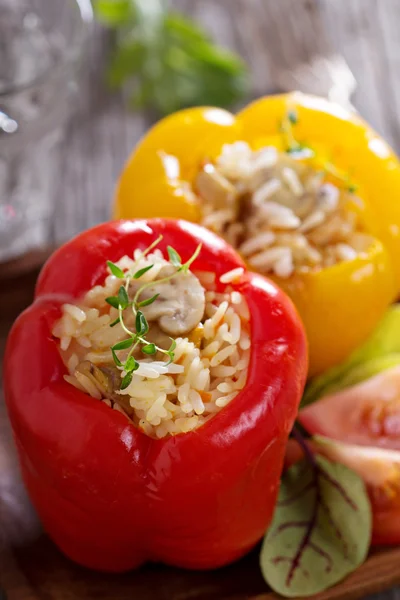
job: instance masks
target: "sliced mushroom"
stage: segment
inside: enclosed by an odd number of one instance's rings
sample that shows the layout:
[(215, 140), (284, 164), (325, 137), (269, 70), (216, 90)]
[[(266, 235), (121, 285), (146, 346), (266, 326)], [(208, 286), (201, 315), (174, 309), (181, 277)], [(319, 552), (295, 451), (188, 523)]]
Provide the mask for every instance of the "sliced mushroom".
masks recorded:
[(224, 176), (219, 173), (211, 163), (207, 163), (203, 169), (199, 173), (196, 179), (196, 188), (198, 193), (206, 202), (211, 204), (216, 209), (220, 209), (235, 206), (238, 197), (238, 193), (234, 185), (231, 184)]
[[(195, 274), (189, 272), (181, 272), (169, 281), (162, 283), (155, 281), (153, 285), (145, 289), (142, 293), (140, 299), (143, 300), (159, 294), (158, 298), (150, 305), (142, 309), (147, 321), (157, 321), (161, 330), (167, 334), (174, 337), (185, 335), (197, 327), (203, 316), (205, 308), (205, 291)], [(175, 268), (169, 265), (160, 270), (160, 279), (173, 273)]]
[(244, 193), (239, 197), (238, 205), (237, 218), (243, 229), (245, 228), (245, 223), (246, 219), (250, 213), (253, 209), (252, 199), (252, 195), (249, 193)]
[(130, 402), (130, 396), (128, 395), (118, 395), (115, 401), (114, 402), (120, 406), (125, 412), (129, 417), (133, 418), (134, 414), (134, 409), (131, 407)]
[(121, 381), (120, 373), (117, 369), (112, 367), (98, 366), (87, 360), (86, 360), (79, 363), (75, 369), (75, 373), (81, 374), (87, 377), (97, 388), (104, 398), (115, 400), (116, 397), (115, 390), (119, 389)]
[(116, 391), (120, 389), (121, 381), (120, 372), (116, 367), (110, 366), (96, 366), (91, 362), (86, 360), (79, 363), (75, 370), (75, 374), (77, 373), (83, 375), (90, 380), (91, 383), (95, 385), (101, 395), (101, 396), (119, 404), (129, 416), (132, 416), (134, 411), (130, 405), (129, 396), (117, 394)]

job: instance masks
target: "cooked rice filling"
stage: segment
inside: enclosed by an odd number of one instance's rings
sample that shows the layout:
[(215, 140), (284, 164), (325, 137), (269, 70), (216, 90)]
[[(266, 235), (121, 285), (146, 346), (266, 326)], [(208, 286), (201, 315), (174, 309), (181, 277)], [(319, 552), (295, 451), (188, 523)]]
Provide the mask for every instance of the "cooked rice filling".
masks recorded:
[[(117, 350), (119, 366), (115, 362), (111, 348), (130, 338), (125, 330), (135, 328), (135, 313), (129, 308), (125, 309), (123, 322), (118, 321), (119, 309), (108, 303), (109, 298), (117, 295), (122, 280), (110, 272), (103, 284), (95, 286), (76, 304), (63, 304), (61, 318), (56, 322), (52, 333), (59, 341), (59, 349), (69, 374), (64, 376), (66, 381), (112, 408), (121, 412), (146, 434), (158, 438), (188, 432), (199, 427), (233, 400), (246, 383), (250, 354), (250, 331), (248, 306), (242, 294), (232, 289), (231, 282), (241, 277), (243, 269), (236, 269), (220, 278), (226, 286), (224, 293), (216, 292), (215, 274), (206, 272), (195, 274), (189, 271), (180, 272), (164, 258), (160, 249), (146, 255), (136, 249), (133, 259), (125, 255), (115, 265), (129, 278), (128, 293), (130, 301), (139, 290), (141, 303), (157, 298), (141, 308), (149, 326), (145, 338), (140, 344)], [(120, 389), (126, 373), (123, 365), (131, 355), (137, 366), (127, 387)], [(136, 281), (131, 275), (139, 271), (145, 271)], [(175, 346), (172, 354), (166, 353), (172, 341)], [(152, 356), (144, 353), (154, 344)]]
[(195, 180), (194, 191), (201, 199), (202, 217), (201, 224), (213, 230), (238, 249), (252, 267), (264, 273), (272, 273), (282, 278), (289, 278), (295, 271), (304, 272), (332, 266), (339, 262), (353, 259), (368, 247), (370, 239), (362, 234), (355, 207), (358, 200), (352, 193), (326, 181), (324, 171), (317, 171), (294, 155), (280, 152), (274, 147), (266, 147), (253, 152), (247, 142), (239, 142), (225, 145), (215, 163), (205, 162)]

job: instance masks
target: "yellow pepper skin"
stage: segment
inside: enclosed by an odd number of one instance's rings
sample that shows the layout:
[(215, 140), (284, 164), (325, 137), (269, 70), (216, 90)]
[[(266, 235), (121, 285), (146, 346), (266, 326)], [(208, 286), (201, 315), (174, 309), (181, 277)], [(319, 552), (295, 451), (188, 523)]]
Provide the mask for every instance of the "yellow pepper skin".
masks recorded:
[(195, 200), (191, 203), (182, 191), (182, 184), (189, 182), (195, 177), (197, 165), (206, 157), (210, 157), (210, 150), (216, 142), (216, 157), (225, 140), (229, 143), (240, 139), (240, 128), (232, 114), (219, 108), (202, 108), (185, 109), (158, 122), (141, 141), (136, 152), (132, 154), (117, 185), (115, 211), (116, 218), (140, 218), (162, 217), (179, 218), (197, 222), (200, 218), (200, 208)]
[(352, 182), (358, 187), (357, 194), (362, 198), (361, 219), (364, 228), (373, 238), (368, 249), (356, 258), (322, 270), (294, 274), (288, 279), (273, 278), (292, 298), (306, 326), (310, 352), (310, 377), (338, 363), (366, 339), (400, 289), (400, 162), (386, 142), (355, 114), (327, 100), (297, 93), (260, 98), (235, 116), (224, 110), (206, 107), (183, 110), (170, 116), (156, 124), (141, 141), (127, 162), (116, 189), (114, 216), (118, 218), (132, 218), (160, 216), (199, 221), (201, 214), (199, 201), (184, 192), (193, 181), (203, 161), (217, 158), (224, 144), (240, 140), (247, 141), (253, 150), (271, 144), (283, 150), (283, 141), (279, 131), (279, 124), (289, 108), (296, 111), (298, 118), (295, 131), (296, 139), (316, 149), (318, 157), (327, 160), (343, 173), (350, 173)]

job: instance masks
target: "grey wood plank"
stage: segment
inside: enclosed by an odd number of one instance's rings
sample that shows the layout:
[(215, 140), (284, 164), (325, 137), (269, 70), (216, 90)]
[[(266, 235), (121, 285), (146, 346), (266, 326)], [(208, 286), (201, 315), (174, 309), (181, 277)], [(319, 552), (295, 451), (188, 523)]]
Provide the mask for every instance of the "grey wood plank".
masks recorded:
[(99, 31), (91, 40), (88, 49), (89, 67), (82, 81), (83, 87), (80, 106), (70, 122), (61, 151), (61, 164), (56, 201), (56, 212), (54, 228), (55, 241), (58, 243), (95, 224), (107, 220), (111, 214), (111, 205), (115, 183), (124, 163), (132, 149), (150, 123), (142, 114), (129, 111), (125, 105), (120, 94), (111, 94), (103, 85), (103, 73), (107, 50), (107, 37)]
[(378, 18), (377, 5), (375, 0), (352, 0), (347, 4), (346, 19), (344, 16), (342, 4), (324, 0), (324, 8), (327, 30), (337, 48), (341, 50), (356, 76), (357, 82), (357, 88), (354, 99), (354, 104), (363, 116), (381, 133), (392, 143), (396, 142), (389, 123), (385, 106), (386, 100), (390, 94), (387, 83), (383, 78), (385, 57), (384, 58), (385, 49), (382, 44), (380, 25)]

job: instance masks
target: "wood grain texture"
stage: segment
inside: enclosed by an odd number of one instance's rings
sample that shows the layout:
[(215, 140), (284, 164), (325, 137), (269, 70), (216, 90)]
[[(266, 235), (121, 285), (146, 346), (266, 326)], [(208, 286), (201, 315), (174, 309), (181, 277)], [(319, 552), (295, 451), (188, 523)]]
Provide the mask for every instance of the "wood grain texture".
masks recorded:
[[(358, 83), (353, 102), (363, 116), (400, 151), (400, 38), (399, 34), (400, 0), (175, 0), (170, 4), (197, 18), (223, 44), (240, 52), (250, 65), (253, 97), (290, 88), (294, 70), (310, 64), (319, 56), (331, 59), (337, 53), (345, 58)], [(255, 552), (233, 566), (211, 573), (190, 573), (162, 567), (150, 567), (119, 577), (94, 574), (71, 564), (54, 547), (45, 536), (37, 537), (38, 526), (20, 482), (2, 401), (0, 407), (0, 557), (0, 584), (7, 592), (7, 600), (88, 600), (94, 598), (156, 600), (269, 600), (277, 597), (267, 593), (259, 571)], [(108, 35), (97, 28), (90, 42), (87, 55), (88, 71), (82, 81), (79, 106), (66, 130), (60, 153), (61, 166), (58, 175), (51, 243), (57, 244), (86, 228), (109, 218), (113, 189), (120, 169), (135, 144), (151, 123), (143, 114), (128, 112), (121, 96), (109, 94), (102, 83), (102, 71), (109, 47)], [(318, 596), (318, 600), (350, 600), (363, 597), (400, 582), (400, 549), (372, 556), (364, 566), (336, 588)], [(5, 338), (12, 321), (32, 297), (35, 273), (16, 280), (0, 283), (0, 356), (4, 350)], [(332, 82), (326, 72), (320, 72), (312, 83), (327, 93)], [(374, 596), (374, 600), (395, 600), (400, 598), (400, 587)], [(11, 552), (5, 549), (6, 540), (9, 549), (11, 539), (26, 540), (25, 546)]]
[[(400, 549), (394, 549), (384, 551), (371, 556), (360, 568), (345, 580), (334, 587), (322, 593), (313, 596), (313, 600), (357, 600), (361, 598), (365, 598), (367, 594), (378, 592), (391, 586), (400, 583), (400, 571), (399, 567), (400, 557)], [(280, 597), (275, 594), (270, 593), (268, 594), (263, 594), (252, 599), (253, 600), (279, 600)], [(397, 598), (396, 592), (395, 592), (380, 595), (376, 596), (376, 600), (380, 598)]]
[[(149, 565), (135, 572), (122, 575), (110, 575), (91, 572), (72, 564), (63, 557), (46, 538), (42, 537), (34, 544), (11, 555), (0, 557), (0, 574), (3, 573), (2, 584), (7, 593), (7, 600), (90, 600), (100, 598), (108, 600), (154, 600), (278, 600), (282, 598), (272, 593), (264, 593), (265, 585), (261, 578), (257, 564), (257, 552), (252, 553), (235, 565), (216, 571), (205, 573), (184, 571), (166, 567)], [(372, 592), (400, 582), (400, 574), (398, 568), (400, 557), (400, 549), (372, 556), (359, 571), (340, 584), (321, 594), (314, 596), (312, 600), (359, 600)], [(385, 596), (377, 596), (375, 600), (386, 600)]]

